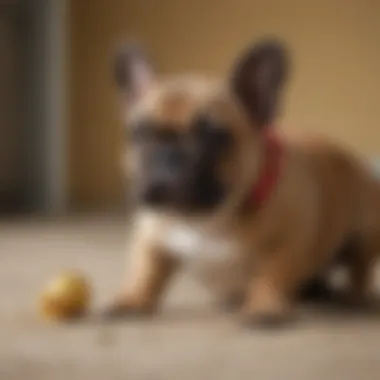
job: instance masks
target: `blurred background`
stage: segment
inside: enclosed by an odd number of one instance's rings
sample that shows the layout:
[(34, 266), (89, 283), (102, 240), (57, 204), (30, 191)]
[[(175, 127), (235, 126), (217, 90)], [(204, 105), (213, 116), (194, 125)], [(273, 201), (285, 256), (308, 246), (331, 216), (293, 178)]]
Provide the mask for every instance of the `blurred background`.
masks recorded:
[(280, 126), (291, 130), (316, 131), (335, 137), (375, 159), (380, 152), (380, 131), (378, 119), (378, 101), (380, 97), (380, 52), (378, 48), (380, 3), (375, 0), (324, 0), (314, 1), (292, 0), (224, 0), (169, 0), (151, 1), (125, 0), (0, 0), (0, 209), (2, 213), (25, 212), (62, 213), (85, 211), (99, 212), (121, 210), (125, 202), (125, 189), (119, 160), (123, 137), (118, 100), (110, 69), (115, 48), (120, 41), (131, 36), (137, 37), (156, 59), (160, 70), (168, 72), (194, 71), (225, 74), (240, 48), (253, 39), (268, 34), (277, 34), (288, 42), (294, 58), (294, 69)]

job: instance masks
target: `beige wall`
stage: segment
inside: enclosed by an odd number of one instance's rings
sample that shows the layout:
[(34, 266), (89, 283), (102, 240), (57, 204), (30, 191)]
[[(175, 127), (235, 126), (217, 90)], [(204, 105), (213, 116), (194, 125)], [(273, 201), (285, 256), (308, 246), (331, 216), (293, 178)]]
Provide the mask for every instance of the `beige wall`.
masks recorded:
[(118, 119), (116, 98), (108, 70), (114, 44), (124, 35), (138, 36), (151, 51), (162, 69), (170, 71), (191, 70), (225, 73), (238, 50), (253, 38), (266, 34), (278, 34), (289, 42), (293, 52), (295, 70), (286, 100), (282, 124), (284, 128), (319, 131), (337, 137), (349, 145), (371, 154), (380, 154), (380, 125), (377, 111), (380, 98), (380, 52), (377, 45), (380, 35), (380, 2), (376, 0), (321, 0), (317, 1), (295, 0), (162, 0), (158, 1), (126, 0), (72, 0), (72, 7), (72, 140), (72, 193), (75, 200), (92, 205), (109, 204), (120, 197), (122, 180), (119, 168), (119, 148), (123, 137)]

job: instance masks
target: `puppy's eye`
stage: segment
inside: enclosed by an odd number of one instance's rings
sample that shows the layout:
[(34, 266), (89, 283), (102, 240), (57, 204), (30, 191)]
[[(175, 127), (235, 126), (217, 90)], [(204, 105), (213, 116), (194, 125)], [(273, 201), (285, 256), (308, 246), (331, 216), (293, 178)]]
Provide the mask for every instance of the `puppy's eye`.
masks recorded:
[(209, 145), (217, 147), (226, 147), (230, 145), (232, 141), (232, 136), (230, 132), (227, 127), (220, 122), (213, 119), (207, 116), (201, 116), (194, 121), (194, 125), (193, 130), (194, 134), (200, 139)]

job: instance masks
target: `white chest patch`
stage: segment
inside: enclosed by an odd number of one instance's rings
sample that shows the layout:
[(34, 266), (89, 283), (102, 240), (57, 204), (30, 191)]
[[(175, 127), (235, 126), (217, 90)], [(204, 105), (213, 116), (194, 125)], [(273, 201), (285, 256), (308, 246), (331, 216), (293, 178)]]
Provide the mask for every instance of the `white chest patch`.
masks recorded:
[(182, 224), (174, 224), (167, 229), (164, 236), (162, 236), (162, 244), (174, 255), (184, 259), (197, 259), (211, 261), (224, 261), (236, 253), (236, 246), (234, 241), (232, 238), (224, 236), (220, 233), (208, 231), (197, 226)]
[(215, 228), (209, 229), (200, 223), (169, 219), (167, 219), (148, 213), (142, 219), (143, 224), (141, 227), (146, 234), (154, 237), (163, 248), (167, 249), (169, 254), (187, 264), (185, 266), (191, 273), (197, 277), (208, 286), (218, 292), (224, 292), (228, 293), (232, 290), (238, 290), (245, 286), (246, 282), (247, 268), (239, 253), (242, 247), (238, 240), (227, 228), (222, 231)]

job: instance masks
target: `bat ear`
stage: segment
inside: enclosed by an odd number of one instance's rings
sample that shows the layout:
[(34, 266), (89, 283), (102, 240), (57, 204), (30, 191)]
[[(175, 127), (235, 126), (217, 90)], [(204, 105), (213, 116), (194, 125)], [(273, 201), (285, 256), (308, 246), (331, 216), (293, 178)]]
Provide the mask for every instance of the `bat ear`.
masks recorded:
[(254, 123), (260, 128), (264, 127), (273, 122), (278, 111), (280, 94), (288, 75), (289, 67), (289, 61), (287, 52), (283, 43), (276, 39), (268, 39), (249, 46), (236, 63), (232, 71), (231, 85), (233, 90), (251, 118)]
[(133, 102), (138, 101), (145, 92), (152, 86), (154, 79), (154, 70), (151, 62), (144, 49), (137, 42), (128, 42), (119, 48), (114, 61), (114, 77), (117, 85), (121, 92), (126, 95), (128, 100)]

